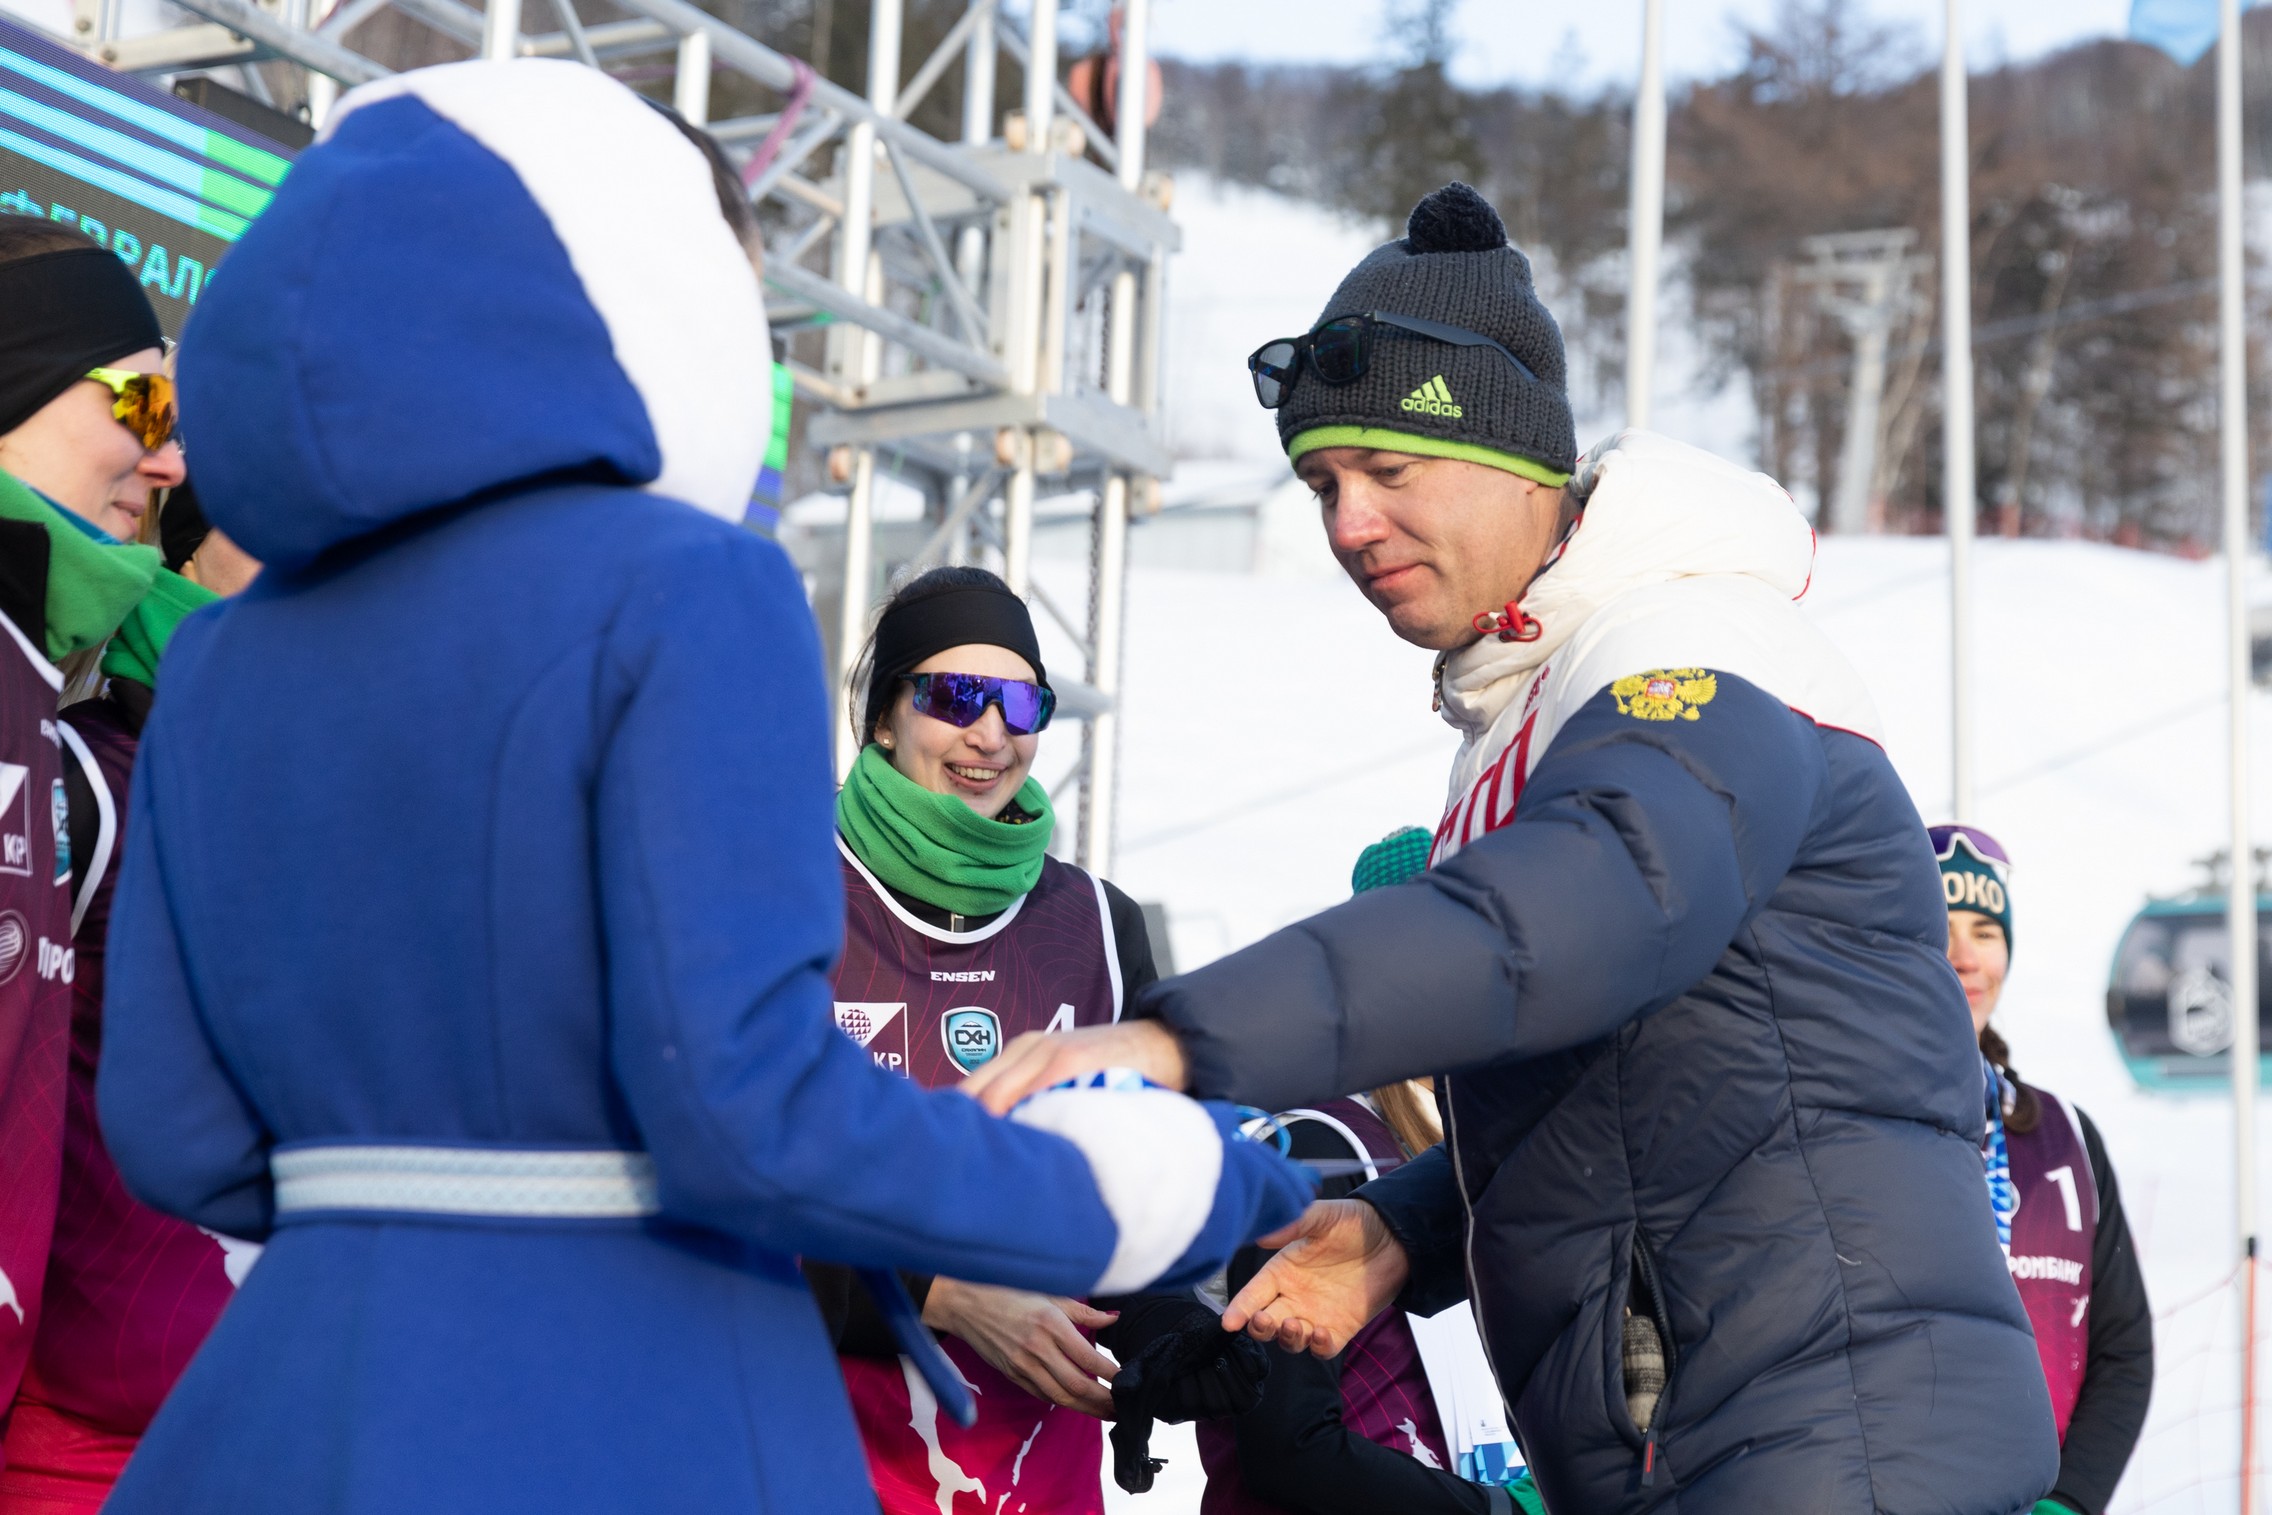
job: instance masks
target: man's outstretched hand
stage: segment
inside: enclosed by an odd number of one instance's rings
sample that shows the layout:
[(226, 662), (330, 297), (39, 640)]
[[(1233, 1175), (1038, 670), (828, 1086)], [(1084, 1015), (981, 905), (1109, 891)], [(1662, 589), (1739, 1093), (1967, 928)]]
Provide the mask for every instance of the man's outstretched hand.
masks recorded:
[(1163, 1087), (1180, 1091), (1186, 1086), (1187, 1070), (1181, 1045), (1167, 1029), (1154, 1021), (1131, 1021), (1054, 1033), (1023, 1033), (958, 1087), (979, 1100), (994, 1114), (1003, 1115), (1027, 1096), (1065, 1080), (1112, 1068), (1131, 1068)]
[(1221, 1322), (1226, 1330), (1244, 1330), (1253, 1338), (1327, 1359), (1339, 1354), (1362, 1327), (1395, 1299), (1409, 1275), (1409, 1258), (1372, 1205), (1360, 1200), (1314, 1201), (1295, 1224), (1260, 1240), (1261, 1247), (1280, 1249), (1230, 1302)]

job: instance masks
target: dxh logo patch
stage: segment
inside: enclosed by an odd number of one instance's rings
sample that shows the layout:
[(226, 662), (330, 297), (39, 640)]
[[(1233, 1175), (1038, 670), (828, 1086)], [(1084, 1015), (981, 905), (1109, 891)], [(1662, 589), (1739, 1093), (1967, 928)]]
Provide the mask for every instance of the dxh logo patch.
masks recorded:
[(950, 1009), (942, 1019), (941, 1030), (946, 1052), (951, 1060), (966, 1073), (972, 1072), (999, 1054), (1002, 1046), (1002, 1033), (998, 1015), (983, 1007), (967, 1006)]

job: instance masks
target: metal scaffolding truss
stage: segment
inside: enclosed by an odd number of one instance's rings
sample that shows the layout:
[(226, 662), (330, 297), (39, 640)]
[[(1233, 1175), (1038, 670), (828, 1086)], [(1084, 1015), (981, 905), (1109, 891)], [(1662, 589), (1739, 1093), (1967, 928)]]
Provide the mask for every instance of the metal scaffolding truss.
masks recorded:
[[(805, 568), (830, 646), (842, 716), (845, 678), (866, 636), (884, 568), (987, 559), (1062, 626), (1082, 652), (1084, 680), (1059, 679), (1062, 710), (1086, 718), (1080, 762), (1066, 781), (1080, 787), (1077, 859), (1099, 873), (1111, 863), (1128, 521), (1151, 504), (1169, 464), (1158, 417), (1159, 351), (1167, 260), (1179, 242), (1161, 181), (1144, 175), (1146, 89), (1121, 88), (1113, 130), (1104, 131), (1058, 83), (1055, 0), (1039, 0), (1022, 28), (992, 0), (974, 0), (933, 53), (903, 80), (902, 0), (871, 0), (868, 89), (864, 99), (685, 0), (609, 0), (630, 17), (585, 24), (574, 0), (542, 0), (553, 31), (524, 31), (523, 0), (491, 0), (480, 11), (458, 0), (175, 0), (204, 21), (130, 39), (117, 36), (117, 0), (79, 0), (77, 46), (117, 68), (155, 73), (279, 58), (307, 70), (309, 110), (319, 124), (339, 90), (392, 72), (349, 44), (350, 33), (387, 7), (485, 56), (553, 56), (604, 68), (638, 59), (647, 78), (668, 67), (674, 104), (737, 156), (767, 231), (768, 308), (800, 392), (819, 405), (805, 432), (848, 497), (840, 556)], [(1086, 616), (1065, 611), (1032, 583), (1035, 498), (1045, 479), (1054, 493), (1091, 493)], [(880, 471), (923, 492), (930, 529), (904, 565), (878, 562), (875, 505)], [(711, 82), (722, 68), (783, 97), (773, 114), (711, 121)], [(962, 75), (963, 138), (941, 142), (906, 119), (952, 71)], [(1119, 77), (1148, 80), (1148, 0), (1123, 0)], [(1024, 72), (1023, 110), (995, 120), (996, 71), (1003, 53)], [(840, 770), (852, 759), (848, 722), (839, 720)]]

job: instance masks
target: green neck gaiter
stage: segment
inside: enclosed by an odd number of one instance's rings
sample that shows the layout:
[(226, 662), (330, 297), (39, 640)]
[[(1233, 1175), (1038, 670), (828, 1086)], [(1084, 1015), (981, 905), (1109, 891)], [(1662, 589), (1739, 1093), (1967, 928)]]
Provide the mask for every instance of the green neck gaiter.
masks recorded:
[(120, 625), (103, 656), (101, 669), (108, 676), (129, 678), (154, 688), (160, 659), (178, 624), (194, 611), (220, 598), (214, 592), (160, 567), (148, 593)]
[(104, 642), (147, 594), (161, 568), (162, 557), (155, 547), (99, 542), (82, 531), (33, 490), (5, 472), (0, 472), (0, 519), (41, 524), (48, 532), (51, 549), (43, 645), (52, 662)]
[(1045, 790), (1029, 776), (1015, 798), (1012, 808), (1032, 818), (1019, 824), (982, 817), (960, 798), (930, 791), (897, 771), (881, 747), (871, 744), (862, 750), (836, 803), (838, 828), (856, 856), (883, 883), (934, 906), (961, 915), (989, 915), (1006, 909), (1036, 884), (1055, 821)]

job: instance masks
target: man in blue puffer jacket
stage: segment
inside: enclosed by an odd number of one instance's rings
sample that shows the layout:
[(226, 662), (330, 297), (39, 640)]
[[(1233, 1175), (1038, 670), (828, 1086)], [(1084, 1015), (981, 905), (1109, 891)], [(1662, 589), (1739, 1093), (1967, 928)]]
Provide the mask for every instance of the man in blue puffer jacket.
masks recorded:
[(268, 1249), (151, 1428), (107, 1508), (120, 1512), (873, 1511), (834, 1356), (794, 1261), (800, 1253), (1078, 1296), (1206, 1276), (1251, 1232), (1295, 1216), (1307, 1187), (1275, 1157), (1221, 1135), (1232, 1117), (1159, 1090), (1053, 1092), (1006, 1120), (884, 1072), (832, 1023), (829, 980), (843, 922), (818, 644), (797, 577), (778, 548), (739, 527), (766, 446), (769, 358), (759, 289), (703, 156), (659, 114), (594, 69), (527, 59), (405, 74), (349, 95), (201, 301), (180, 364), (207, 514), (268, 567), (244, 598), (183, 624), (141, 753), (112, 928), (100, 1116), (121, 1173), (151, 1205)]
[(2006, 1515), (2029, 1507), (2054, 1481), (2059, 1449), (2026, 1318), (2001, 1254), (1977, 1157), (1983, 1119), (1963, 993), (1945, 964), (1946, 917), (1925, 831), (1884, 753), (1862, 682), (1797, 608), (1814, 556), (1809, 525), (1772, 480), (1643, 432), (1575, 458), (1559, 335), (1489, 205), (1457, 184), (1421, 202), (1403, 239), (1376, 250), (1346, 280), (1312, 333), (1258, 351), (1255, 376), (1343, 565), (1401, 637), (1439, 650), (1436, 698), (1464, 738), (1426, 874), (1377, 890), (1146, 993), (1133, 1024), (1014, 1045), (984, 1071), (990, 1103), (1101, 1060), (1142, 1065), (1176, 1086), (1278, 1109), (1423, 1073), (1442, 1073), (1448, 1142), (1348, 1200), (1316, 1205), (1226, 1315), (1225, 1325), (1327, 1356), (1390, 1303), (1422, 1315), (1469, 1296), (1547, 1508), (1574, 1514)]

